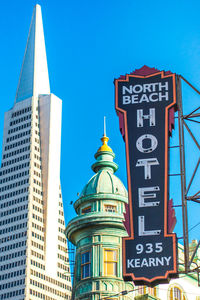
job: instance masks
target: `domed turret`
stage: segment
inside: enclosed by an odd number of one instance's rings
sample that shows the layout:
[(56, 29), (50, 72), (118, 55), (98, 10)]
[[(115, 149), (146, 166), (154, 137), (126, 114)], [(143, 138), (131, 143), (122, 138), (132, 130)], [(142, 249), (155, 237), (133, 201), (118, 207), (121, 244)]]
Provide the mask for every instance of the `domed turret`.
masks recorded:
[[(109, 138), (105, 135), (101, 138), (102, 144), (95, 155), (96, 162), (92, 165), (92, 170), (96, 173), (88, 182), (83, 189), (81, 194), (74, 204), (78, 216), (70, 221), (66, 229), (66, 236), (72, 243), (76, 245), (76, 258), (74, 284), (73, 293), (76, 300), (89, 299), (91, 295), (98, 295), (98, 297), (111, 296), (122, 290), (132, 290), (134, 286), (130, 283), (124, 283), (122, 276), (122, 252), (121, 247), (122, 241), (122, 237), (127, 235), (126, 231), (123, 224), (125, 209), (125, 203), (128, 203), (128, 195), (126, 189), (120, 179), (114, 174), (118, 168), (117, 164), (113, 161), (115, 155), (111, 148), (107, 145)], [(124, 299), (132, 299), (128, 296), (124, 296)]]

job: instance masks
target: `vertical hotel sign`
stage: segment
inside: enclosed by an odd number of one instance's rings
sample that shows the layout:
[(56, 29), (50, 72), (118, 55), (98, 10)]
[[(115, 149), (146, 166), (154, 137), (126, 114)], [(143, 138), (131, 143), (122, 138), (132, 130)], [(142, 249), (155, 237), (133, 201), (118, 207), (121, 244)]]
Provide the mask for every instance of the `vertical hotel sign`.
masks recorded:
[(116, 109), (119, 115), (123, 120), (126, 149), (127, 169), (129, 198), (130, 236), (123, 239), (123, 272), (124, 278), (128, 280), (132, 278), (135, 282), (142, 281), (149, 283), (158, 280), (167, 279), (168, 276), (177, 272), (176, 241), (176, 235), (173, 233), (168, 233), (167, 227), (168, 187), (168, 149), (169, 127), (169, 111), (176, 103), (176, 78), (174, 74), (144, 67), (133, 74), (127, 75), (115, 80), (115, 91)]

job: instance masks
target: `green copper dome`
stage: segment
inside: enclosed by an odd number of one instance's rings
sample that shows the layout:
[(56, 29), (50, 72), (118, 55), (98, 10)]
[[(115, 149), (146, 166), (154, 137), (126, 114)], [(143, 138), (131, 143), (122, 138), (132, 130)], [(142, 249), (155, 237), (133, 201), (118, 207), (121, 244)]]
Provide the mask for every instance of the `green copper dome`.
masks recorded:
[(115, 158), (115, 155), (110, 147), (107, 146), (108, 138), (104, 135), (102, 139), (103, 145), (99, 149), (95, 155), (96, 161), (92, 166), (93, 171), (97, 173), (89, 180), (89, 181), (84, 188), (79, 198), (95, 194), (112, 194), (119, 195), (124, 197), (128, 197), (127, 191), (120, 179), (113, 174), (118, 169), (118, 165), (112, 160)]
[(84, 188), (80, 196), (81, 197), (83, 197), (94, 194), (106, 193), (107, 194), (113, 194), (120, 195), (126, 197), (128, 196), (127, 193), (126, 189), (123, 184), (118, 177), (117, 177), (108, 169), (105, 169), (101, 170), (91, 178)]

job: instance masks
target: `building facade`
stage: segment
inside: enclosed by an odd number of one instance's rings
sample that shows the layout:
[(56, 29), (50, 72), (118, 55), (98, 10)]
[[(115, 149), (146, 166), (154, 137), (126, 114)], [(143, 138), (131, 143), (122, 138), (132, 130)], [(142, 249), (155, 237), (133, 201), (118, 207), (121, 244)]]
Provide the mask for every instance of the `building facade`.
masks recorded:
[[(155, 299), (160, 300), (200, 300), (200, 278), (197, 272), (200, 265), (200, 249), (199, 249), (191, 267), (197, 270), (193, 273), (187, 274), (181, 273), (183, 269), (184, 256), (183, 247), (179, 244), (178, 250), (179, 268), (180, 273), (178, 278), (171, 279), (169, 283), (160, 284), (153, 287), (145, 286), (137, 286), (130, 282), (124, 282), (122, 274), (122, 237), (127, 236), (124, 224), (124, 216), (126, 204), (128, 203), (128, 195), (123, 183), (113, 174), (117, 169), (117, 165), (113, 162), (114, 154), (110, 147), (107, 144), (108, 139), (105, 135), (102, 139), (103, 144), (95, 154), (96, 162), (91, 166), (95, 174), (89, 181), (84, 188), (80, 196), (74, 204), (77, 216), (68, 223), (66, 230), (66, 235), (71, 242), (76, 246), (76, 255), (72, 299), (77, 300), (126, 300), (130, 299), (135, 300)], [(191, 248), (195, 249), (198, 241), (193, 241)]]
[(103, 144), (95, 154), (96, 162), (91, 166), (95, 174), (86, 185), (77, 201), (75, 202), (74, 207), (78, 216), (71, 220), (66, 229), (66, 236), (76, 247), (76, 253), (74, 273), (73, 293), (72, 298), (77, 300), (82, 299), (98, 300), (107, 297), (106, 299), (120, 299), (113, 296), (121, 291), (128, 290), (129, 294), (121, 296), (121, 299), (127, 300), (132, 298), (133, 283), (125, 283), (122, 276), (122, 237), (127, 234), (123, 224), (125, 209), (125, 205), (128, 201), (127, 191), (121, 181), (113, 174), (118, 168), (117, 164), (113, 161), (115, 155), (112, 150), (107, 144), (108, 138), (104, 135), (102, 139)]
[(15, 100), (13, 107), (5, 114), (2, 159), (0, 173), (0, 299), (30, 300), (35, 299), (71, 299), (71, 283), (69, 265), (67, 254), (67, 244), (64, 232), (65, 227), (62, 197), (60, 182), (60, 155), (61, 133), (61, 120), (62, 100), (50, 93), (49, 81), (42, 18), (41, 7), (36, 4), (33, 14)]

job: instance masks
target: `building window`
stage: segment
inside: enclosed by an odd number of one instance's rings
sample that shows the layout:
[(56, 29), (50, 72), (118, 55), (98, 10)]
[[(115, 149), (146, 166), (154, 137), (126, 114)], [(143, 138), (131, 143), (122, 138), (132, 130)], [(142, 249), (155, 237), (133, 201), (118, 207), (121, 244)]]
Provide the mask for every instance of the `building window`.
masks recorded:
[(158, 296), (157, 288), (155, 287), (151, 288), (150, 286), (148, 289), (149, 294), (152, 296)]
[(91, 253), (92, 252), (88, 251), (81, 254), (81, 277), (82, 279), (90, 277), (91, 260)]
[(137, 294), (140, 295), (145, 295), (147, 292), (147, 287), (145, 286), (138, 286), (138, 290)]
[(104, 210), (107, 212), (117, 212), (117, 207), (114, 205), (104, 205)]
[(185, 294), (180, 287), (171, 287), (170, 290), (169, 296), (169, 300), (186, 300), (186, 296), (183, 294)]
[(104, 249), (104, 275), (109, 276), (117, 276), (117, 250), (109, 249)]
[(91, 212), (91, 206), (89, 206), (82, 209), (82, 214), (85, 214)]

